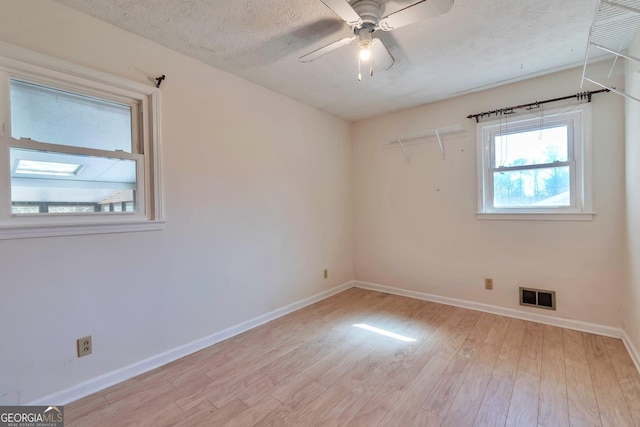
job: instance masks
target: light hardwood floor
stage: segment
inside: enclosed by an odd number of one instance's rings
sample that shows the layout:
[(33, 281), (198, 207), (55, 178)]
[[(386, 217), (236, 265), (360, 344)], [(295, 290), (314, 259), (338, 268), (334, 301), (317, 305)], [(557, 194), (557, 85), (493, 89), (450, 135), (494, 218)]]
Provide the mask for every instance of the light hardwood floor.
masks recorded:
[[(65, 406), (66, 426), (285, 426), (519, 426), (640, 426), (640, 376), (620, 340), (439, 304), (354, 288), (145, 374)], [(405, 341), (353, 326), (357, 324), (372, 326), (416, 341)]]

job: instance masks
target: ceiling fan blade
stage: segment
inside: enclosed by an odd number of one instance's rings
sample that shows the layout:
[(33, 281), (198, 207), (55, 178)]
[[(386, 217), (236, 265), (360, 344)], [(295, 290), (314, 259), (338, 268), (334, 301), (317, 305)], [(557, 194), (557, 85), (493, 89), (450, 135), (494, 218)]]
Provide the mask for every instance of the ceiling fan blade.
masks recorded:
[(353, 27), (358, 27), (362, 24), (362, 20), (358, 14), (348, 2), (347, 0), (321, 0), (324, 4), (349, 25)]
[(382, 30), (388, 31), (446, 13), (450, 10), (454, 3), (454, 0), (422, 0), (422, 1), (393, 13), (381, 19), (379, 25)]
[(394, 58), (381, 40), (377, 38), (374, 38), (371, 44), (370, 49), (372, 55), (373, 61), (378, 67), (384, 70), (388, 70), (395, 62)]
[(322, 56), (339, 48), (347, 45), (357, 38), (355, 36), (342, 39), (320, 48), (309, 53), (299, 58), (300, 62), (310, 62)]

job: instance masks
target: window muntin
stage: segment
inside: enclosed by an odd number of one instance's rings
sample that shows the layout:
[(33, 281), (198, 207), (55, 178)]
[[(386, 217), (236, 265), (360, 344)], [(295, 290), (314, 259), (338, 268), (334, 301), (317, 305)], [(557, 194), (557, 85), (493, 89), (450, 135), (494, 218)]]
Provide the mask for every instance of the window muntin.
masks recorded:
[(520, 214), (591, 213), (589, 138), (588, 126), (591, 111), (588, 105), (582, 105), (568, 113), (549, 111), (543, 117), (531, 115), (482, 123), (478, 124), (478, 214)]

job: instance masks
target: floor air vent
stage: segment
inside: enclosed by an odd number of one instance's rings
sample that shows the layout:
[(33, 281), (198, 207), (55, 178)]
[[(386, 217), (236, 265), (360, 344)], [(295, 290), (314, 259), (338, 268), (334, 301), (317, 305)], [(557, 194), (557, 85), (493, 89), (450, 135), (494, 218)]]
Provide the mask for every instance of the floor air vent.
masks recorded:
[(537, 289), (520, 287), (519, 289), (520, 297), (520, 305), (537, 307), (546, 309), (555, 310), (556, 308), (556, 295), (555, 291)]

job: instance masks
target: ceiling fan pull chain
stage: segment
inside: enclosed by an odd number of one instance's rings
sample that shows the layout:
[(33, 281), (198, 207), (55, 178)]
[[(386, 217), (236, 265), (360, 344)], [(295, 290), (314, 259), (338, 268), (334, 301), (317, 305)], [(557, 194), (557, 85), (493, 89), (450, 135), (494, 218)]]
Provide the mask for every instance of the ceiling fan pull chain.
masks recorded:
[(358, 57), (358, 81), (360, 81), (362, 80), (361, 67), (361, 59), (362, 58)]

